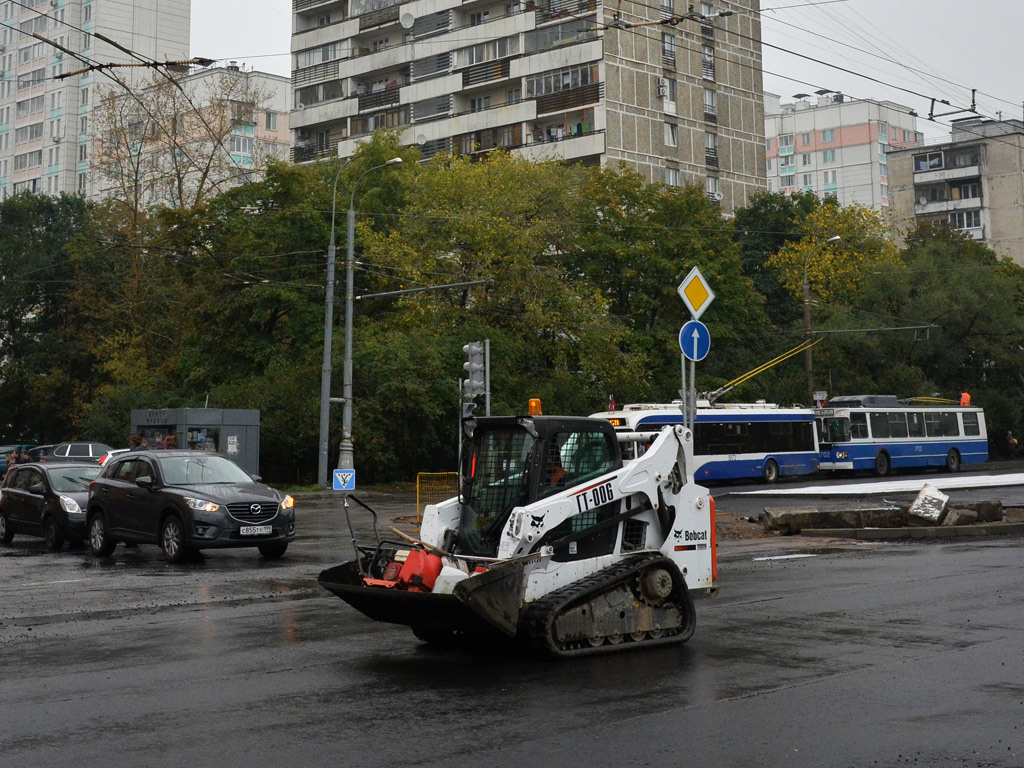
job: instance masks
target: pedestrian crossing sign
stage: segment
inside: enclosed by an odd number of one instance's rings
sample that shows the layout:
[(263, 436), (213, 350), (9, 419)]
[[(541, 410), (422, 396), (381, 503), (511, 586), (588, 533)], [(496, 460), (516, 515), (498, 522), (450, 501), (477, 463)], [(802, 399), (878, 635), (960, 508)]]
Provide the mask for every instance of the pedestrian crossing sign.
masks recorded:
[(338, 491), (355, 491), (355, 469), (336, 469), (333, 473), (333, 490)]

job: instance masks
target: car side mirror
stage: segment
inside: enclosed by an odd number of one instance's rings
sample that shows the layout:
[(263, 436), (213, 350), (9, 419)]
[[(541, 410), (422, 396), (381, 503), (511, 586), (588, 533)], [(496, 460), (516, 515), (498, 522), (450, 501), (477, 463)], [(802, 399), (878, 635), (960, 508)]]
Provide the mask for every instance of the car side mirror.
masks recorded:
[(145, 476), (136, 478), (135, 483), (138, 487), (151, 491), (152, 491), (154, 485), (152, 476)]
[(256, 474), (251, 474), (252, 479), (256, 482), (262, 482), (262, 478), (260, 475)]

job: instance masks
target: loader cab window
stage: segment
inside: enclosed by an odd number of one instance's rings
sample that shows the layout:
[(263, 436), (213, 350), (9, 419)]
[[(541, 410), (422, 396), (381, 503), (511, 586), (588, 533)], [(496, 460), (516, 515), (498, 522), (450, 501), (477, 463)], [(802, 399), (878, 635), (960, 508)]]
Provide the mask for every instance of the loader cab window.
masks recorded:
[(560, 432), (553, 436), (550, 443), (548, 470), (542, 478), (538, 496), (544, 496), (567, 487), (574, 486), (614, 470), (618, 465), (613, 437), (602, 432)]
[(495, 555), (500, 534), (513, 508), (527, 502), (527, 471), (533, 458), (535, 439), (523, 429), (515, 427), (478, 430), (463, 457), (462, 519), (460, 549), (470, 554), (489, 556)]

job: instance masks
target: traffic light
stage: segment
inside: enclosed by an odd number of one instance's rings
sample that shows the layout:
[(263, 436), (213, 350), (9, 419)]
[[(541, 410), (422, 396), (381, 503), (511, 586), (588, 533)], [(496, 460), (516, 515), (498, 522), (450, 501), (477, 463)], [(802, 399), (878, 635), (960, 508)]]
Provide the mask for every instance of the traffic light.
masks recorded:
[(470, 402), (462, 402), (462, 418), (468, 418), (472, 417), (477, 404), (474, 402), (468, 401)]
[(470, 342), (462, 348), (468, 359), (463, 365), (468, 377), (463, 381), (463, 395), (468, 402), (485, 393), (485, 373), (484, 346), (482, 342)]

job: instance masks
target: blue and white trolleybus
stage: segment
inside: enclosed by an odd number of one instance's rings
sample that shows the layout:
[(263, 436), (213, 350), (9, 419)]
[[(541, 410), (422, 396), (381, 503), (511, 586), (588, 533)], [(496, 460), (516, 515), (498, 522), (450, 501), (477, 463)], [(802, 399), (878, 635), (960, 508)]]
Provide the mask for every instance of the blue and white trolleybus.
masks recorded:
[(963, 463), (980, 463), (988, 460), (988, 442), (983, 408), (942, 403), (926, 403), (898, 399), (890, 394), (831, 397), (826, 406), (815, 410), (819, 433), (821, 470), (871, 470), (878, 476), (888, 475), (892, 469), (939, 467), (951, 472), (958, 471)]
[[(706, 400), (698, 400), (694, 432), (695, 466), (694, 477), (699, 481), (733, 480), (751, 478), (773, 483), (781, 476), (809, 475), (818, 471), (818, 449), (813, 410), (809, 408), (786, 408), (762, 401), (749, 404), (712, 404)], [(644, 447), (665, 426), (685, 423), (679, 400), (669, 404), (628, 404), (620, 410), (597, 413), (592, 416), (609, 419), (623, 443), (623, 458), (642, 454)]]

